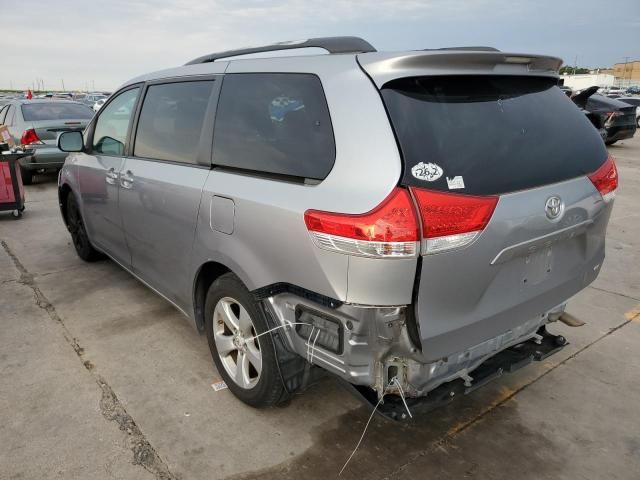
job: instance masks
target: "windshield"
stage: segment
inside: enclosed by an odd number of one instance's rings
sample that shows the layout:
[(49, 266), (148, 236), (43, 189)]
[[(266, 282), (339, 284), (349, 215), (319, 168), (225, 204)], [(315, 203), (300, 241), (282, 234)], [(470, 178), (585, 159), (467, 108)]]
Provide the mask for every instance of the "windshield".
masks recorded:
[(507, 193), (562, 181), (595, 171), (605, 161), (607, 154), (600, 136), (585, 116), (557, 86), (554, 79), (529, 77), (485, 76), (405, 77), (388, 83), (382, 89), (382, 95), (401, 148), (404, 164), (403, 183), (436, 190), (483, 195)]

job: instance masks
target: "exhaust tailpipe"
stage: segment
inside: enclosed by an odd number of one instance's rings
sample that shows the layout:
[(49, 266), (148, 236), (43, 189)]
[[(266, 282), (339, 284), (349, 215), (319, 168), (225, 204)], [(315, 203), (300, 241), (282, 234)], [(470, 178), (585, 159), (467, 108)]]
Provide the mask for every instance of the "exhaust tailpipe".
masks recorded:
[(563, 312), (558, 318), (558, 320), (571, 327), (579, 327), (585, 325), (585, 322), (566, 312)]

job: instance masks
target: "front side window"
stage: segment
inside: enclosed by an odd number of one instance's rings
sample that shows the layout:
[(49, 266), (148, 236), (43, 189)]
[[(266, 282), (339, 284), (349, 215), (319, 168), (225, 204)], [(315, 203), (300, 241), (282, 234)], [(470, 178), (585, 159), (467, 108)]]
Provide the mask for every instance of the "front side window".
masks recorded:
[(173, 83), (149, 86), (145, 96), (138, 124), (134, 147), (134, 156), (139, 157), (196, 164), (200, 139), (206, 111), (212, 92), (214, 80)]
[(93, 152), (97, 154), (116, 156), (120, 156), (124, 155), (124, 149), (126, 141), (127, 133), (139, 93), (140, 88), (133, 88), (120, 94), (108, 105), (102, 109), (100, 115), (97, 120), (93, 136)]
[(227, 74), (224, 79), (216, 116), (213, 153), (213, 164), (217, 165), (259, 172), (323, 180), (333, 167), (335, 157), (335, 144), (328, 108), (320, 80), (317, 76), (309, 74)]

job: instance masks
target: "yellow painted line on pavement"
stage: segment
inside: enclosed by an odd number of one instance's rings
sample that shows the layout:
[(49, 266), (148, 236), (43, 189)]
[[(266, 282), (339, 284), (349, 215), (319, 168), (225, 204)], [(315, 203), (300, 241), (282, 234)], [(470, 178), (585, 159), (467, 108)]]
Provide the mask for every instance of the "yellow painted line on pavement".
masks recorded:
[(452, 437), (456, 435), (461, 431), (465, 429), (487, 413), (506, 401), (512, 399), (517, 392), (517, 391), (503, 385), (498, 392), (498, 396), (477, 415), (474, 417), (466, 421), (459, 422), (449, 429), (446, 434), (447, 437)]
[(637, 305), (637, 306), (625, 313), (624, 315), (627, 320), (633, 321), (640, 322), (640, 305)]

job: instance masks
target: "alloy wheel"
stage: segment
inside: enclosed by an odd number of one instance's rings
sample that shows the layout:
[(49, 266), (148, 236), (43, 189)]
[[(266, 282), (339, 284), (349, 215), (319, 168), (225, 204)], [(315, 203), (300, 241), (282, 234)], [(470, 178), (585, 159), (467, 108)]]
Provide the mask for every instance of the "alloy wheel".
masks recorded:
[(240, 387), (246, 389), (251, 389), (258, 383), (262, 369), (262, 355), (254, 324), (247, 310), (236, 300), (230, 297), (222, 297), (216, 304), (213, 315), (213, 334), (217, 353), (229, 377)]

